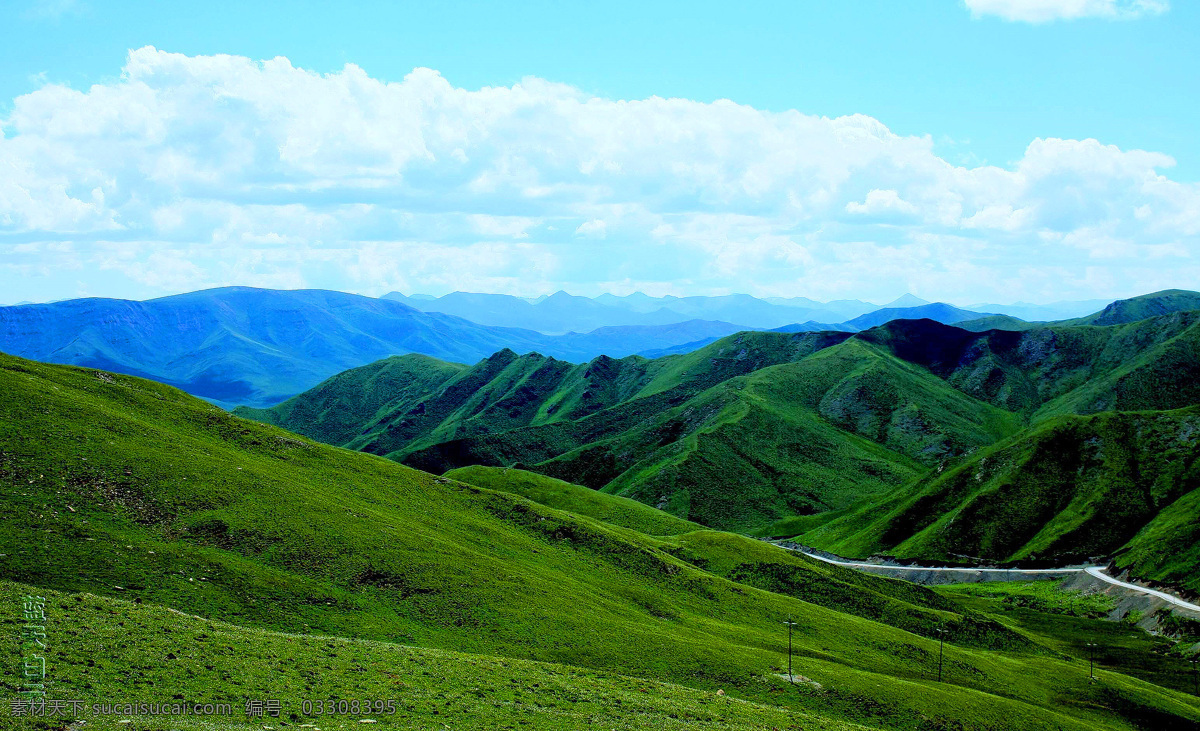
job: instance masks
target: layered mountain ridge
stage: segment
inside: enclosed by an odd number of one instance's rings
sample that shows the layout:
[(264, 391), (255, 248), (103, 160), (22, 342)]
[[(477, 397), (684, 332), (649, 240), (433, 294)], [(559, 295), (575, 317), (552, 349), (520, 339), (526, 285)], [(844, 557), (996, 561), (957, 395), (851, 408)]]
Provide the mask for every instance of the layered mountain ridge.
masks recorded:
[[(993, 330), (977, 333), (927, 320), (899, 320), (859, 333), (738, 333), (689, 353), (650, 360), (599, 358), (578, 366), (542, 356), (500, 352), (472, 367), (455, 370), (398, 358), (346, 373), (271, 410), (238, 412), (332, 443), (378, 454), (436, 473), (473, 464), (517, 466), (656, 506), (682, 518), (729, 530), (785, 528), (793, 516), (826, 515), (898, 494), (897, 490), (1004, 440), (1017, 438), (1056, 417), (1118, 411), (1168, 411), (1200, 404), (1200, 311), (1188, 310), (1118, 325), (1051, 325), (1021, 331)], [(359, 383), (416, 368), (430, 381), (426, 391), (394, 389), (390, 399), (363, 393)], [(1109, 541), (1101, 553), (1117, 551), (1121, 544)], [(959, 545), (941, 553), (972, 553)]]

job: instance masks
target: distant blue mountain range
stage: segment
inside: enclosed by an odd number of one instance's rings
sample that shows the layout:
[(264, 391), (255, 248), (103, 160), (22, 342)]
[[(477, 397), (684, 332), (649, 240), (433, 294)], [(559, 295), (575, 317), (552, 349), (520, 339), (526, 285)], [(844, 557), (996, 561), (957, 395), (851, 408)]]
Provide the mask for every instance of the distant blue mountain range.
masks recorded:
[(866, 313), (848, 321), (843, 324), (856, 331), (864, 330), (898, 319), (930, 319), (945, 324), (953, 324), (1000, 313), (985, 313), (961, 309), (945, 303), (938, 302), (906, 307), (889, 307)]
[[(823, 303), (805, 298), (774, 298), (766, 300), (742, 294), (706, 297), (651, 297), (640, 292), (621, 297), (609, 294), (588, 298), (560, 292), (532, 301), (515, 296), (456, 292), (436, 298), (424, 295), (407, 296), (393, 291), (382, 298), (401, 302), (423, 311), (455, 315), (481, 324), (532, 329), (544, 333), (589, 332), (600, 327), (630, 325), (663, 325), (695, 319), (739, 324), (745, 329), (769, 329), (803, 321), (840, 322), (880, 308), (876, 305), (856, 300), (845, 300)], [(926, 302), (907, 295), (921, 305)]]
[(92, 298), (0, 308), (0, 351), (37, 360), (99, 368), (155, 379), (222, 404), (270, 405), (302, 391), (335, 373), (391, 355), (414, 352), (470, 364), (506, 347), (521, 353), (536, 351), (566, 360), (585, 361), (601, 354), (624, 356), (641, 350), (727, 335), (746, 327), (697, 319), (660, 325), (605, 327), (592, 332), (551, 336), (527, 329), (486, 326), (446, 314), (422, 312), (399, 302), (323, 290), (281, 291), (232, 286), (145, 301)]
[[(559, 293), (533, 301), (510, 296), (457, 293), (440, 298), (396, 295), (376, 298), (322, 290), (281, 291), (232, 286), (144, 301), (93, 298), (0, 307), (0, 351), (37, 360), (85, 366), (149, 377), (224, 405), (271, 405), (307, 389), (335, 373), (392, 355), (416, 352), (451, 361), (473, 363), (506, 347), (519, 353), (535, 352), (579, 363), (601, 355), (620, 357), (637, 354), (653, 357), (689, 351), (737, 331), (769, 328), (787, 332), (822, 330), (859, 331), (890, 320), (927, 318), (950, 324), (986, 315), (905, 295), (898, 303), (917, 302), (914, 306), (881, 308), (855, 300), (821, 303), (801, 298), (768, 301), (744, 295), (717, 297), (656, 298), (641, 294), (588, 298)], [(850, 320), (838, 320), (838, 314), (856, 313)]]

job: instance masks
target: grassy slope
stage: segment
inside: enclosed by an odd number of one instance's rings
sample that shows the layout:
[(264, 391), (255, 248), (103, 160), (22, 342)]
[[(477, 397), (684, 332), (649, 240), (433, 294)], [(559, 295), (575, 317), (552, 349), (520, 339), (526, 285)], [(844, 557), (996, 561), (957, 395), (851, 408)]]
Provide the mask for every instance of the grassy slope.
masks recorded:
[[(983, 445), (1019, 429), (1019, 418), (964, 395), (922, 369), (911, 366), (864, 342), (849, 340), (795, 361), (754, 369), (750, 376), (729, 378), (666, 409), (687, 394), (683, 386), (659, 391), (679, 375), (661, 373), (638, 393), (647, 394), (578, 420), (458, 439), (413, 452), (392, 454), (415, 466), (438, 472), (465, 463), (521, 465), (562, 479), (628, 496), (710, 526), (745, 528), (787, 515), (837, 508), (865, 495), (890, 490), (918, 475), (929, 464)], [(736, 343), (723, 346), (736, 360), (749, 349), (732, 350)], [(690, 389), (703, 379), (680, 380)], [(729, 475), (738, 475), (737, 485), (730, 485)]]
[(1196, 487), (1162, 510), (1127, 544), (1118, 551), (1114, 561), (1119, 568), (1127, 569), (1136, 577), (1183, 588), (1193, 595), (1200, 595), (1200, 578), (1197, 574), (1197, 568), (1200, 564), (1200, 487)]
[[(521, 466), (573, 482), (622, 494), (714, 527), (757, 528), (787, 516), (839, 509), (868, 496), (890, 491), (927, 468), (1012, 434), (1024, 422), (1066, 413), (1090, 413), (1114, 406), (1124, 409), (1174, 408), (1200, 402), (1194, 350), (1200, 335), (1200, 314), (1192, 312), (1110, 327), (1046, 327), (1023, 332), (997, 331), (973, 333), (930, 321), (898, 321), (852, 337), (842, 333), (741, 333), (689, 354), (652, 360), (603, 358), (581, 365), (504, 351), (458, 373), (421, 396), (415, 392), (371, 411), (354, 395), (344, 396), (391, 361), (350, 372), (293, 401), (314, 403), (302, 409), (292, 403), (269, 413), (244, 412), (333, 443), (380, 454), (435, 473), (470, 464)], [(329, 426), (332, 413), (341, 409), (357, 416)]]
[[(660, 537), (656, 547), (707, 571), (761, 589), (784, 594), (844, 612), (873, 619), (932, 638), (945, 618), (927, 609), (956, 612), (955, 604), (939, 602), (929, 590), (904, 582), (886, 580), (820, 562), (814, 562), (766, 544), (737, 535), (707, 530), (635, 501), (517, 469), (474, 466), (451, 471), (444, 476), (492, 489), (521, 495), (542, 504)], [(1037, 650), (996, 632), (996, 628), (967, 617), (951, 622), (960, 643), (981, 647)]]
[(1022, 331), (1048, 325), (1069, 326), (1095, 325), (1105, 326), (1131, 323), (1173, 313), (1200, 309), (1200, 293), (1186, 290), (1165, 290), (1128, 299), (1115, 301), (1099, 311), (1086, 316), (1052, 322), (1030, 322), (1006, 315), (994, 315), (954, 323), (956, 327), (976, 332), (981, 332), (992, 329)]
[[(317, 445), (265, 425), (234, 418), (178, 392), (148, 381), (0, 358), (0, 487), (0, 552), (10, 556), (1, 578), (57, 589), (130, 597), (263, 629), (339, 635), (568, 664), (653, 678), (766, 702), (773, 699), (786, 641), (777, 628), (780, 616), (796, 616), (797, 667), (824, 686), (797, 694), (797, 705), (842, 718), (878, 721), (890, 728), (934, 727), (1125, 728), (1111, 707), (1154, 708), (1196, 719), (1200, 713), (1187, 700), (1115, 674), (1109, 692), (1098, 694), (1078, 677), (1077, 664), (1038, 653), (984, 651), (972, 635), (947, 646), (949, 683), (932, 687), (927, 682), (937, 643), (910, 632), (728, 579), (689, 563), (642, 534), (558, 512), (519, 498), (424, 474), (376, 458)], [(902, 599), (921, 617), (940, 610), (910, 594)]]
[(630, 499), (604, 494), (588, 488), (525, 470), (479, 466), (471, 466), (446, 472), (446, 477), (497, 491), (520, 495), (546, 506), (593, 518), (652, 536), (668, 536), (704, 529), (701, 525), (683, 520)]
[(1019, 607), (1028, 608), (1044, 614), (1056, 614), (1093, 619), (1101, 619), (1114, 610), (1117, 604), (1115, 598), (1103, 593), (1089, 593), (1061, 588), (1061, 580), (1050, 579), (1034, 581), (986, 582), (952, 585), (948, 584), (933, 588), (937, 593), (954, 597), (962, 595), (998, 599), (1003, 608), (1008, 609)]
[(1162, 686), (1193, 693), (1195, 686), (1190, 664), (1170, 639), (1148, 633), (1125, 622), (1117, 623), (1102, 618), (1116, 601), (1103, 594), (1084, 594), (1059, 588), (1055, 580), (1032, 582), (1003, 582), (940, 586), (935, 589), (938, 593), (979, 611), (1061, 652), (1085, 659), (1089, 653), (1088, 643), (1097, 645), (1094, 651), (1096, 667), (1127, 673)]
[(990, 315), (984, 317), (956, 322), (953, 326), (973, 332), (983, 332), (994, 329), (1020, 331), (1032, 329), (1047, 324), (1043, 322), (1033, 322), (1006, 315)]
[[(326, 636), (279, 633), (202, 619), (160, 607), (92, 595), (61, 593), (0, 580), (0, 606), (17, 606), (26, 592), (46, 596), (52, 651), (49, 661), (50, 698), (102, 702), (157, 703), (174, 702), (231, 704), (233, 715), (203, 718), (173, 717), (168, 722), (172, 729), (240, 729), (314, 722), (322, 728), (359, 728), (359, 718), (373, 719), (382, 728), (439, 729), (452, 722), (455, 729), (590, 729), (594, 728), (743, 730), (780, 728), (843, 731), (865, 728), (787, 708), (798, 704), (780, 688), (770, 704), (752, 703), (687, 687), (570, 666)], [(395, 700), (395, 714), (372, 712), (334, 716), (305, 715), (302, 700), (384, 700)], [(280, 718), (248, 719), (243, 706), (248, 699), (281, 701)], [(17, 632), (6, 620), (0, 652), (6, 659), (18, 657)], [(133, 716), (95, 716), (83, 714), (89, 728), (124, 728), (116, 722)], [(0, 664), (0, 683), (16, 685), (16, 661)], [(39, 728), (33, 718), (17, 723), (24, 728)]]
[[(429, 397), (408, 399), (402, 408), (382, 408), (372, 425), (346, 444), (436, 472), (469, 464), (518, 466), (646, 503), (708, 526), (783, 535), (811, 534), (812, 542), (856, 555), (877, 550), (927, 551), (997, 557), (1111, 555), (1185, 490), (1180, 476), (1163, 472), (1158, 490), (1172, 499), (1124, 500), (1120, 489), (1063, 487), (1069, 476), (1027, 478), (1018, 486), (989, 483), (980, 496), (965, 488), (922, 499), (920, 509), (936, 511), (910, 520), (905, 505), (942, 474), (924, 475), (929, 468), (948, 469), (969, 454), (1012, 435), (1024, 424), (1032, 424), (1022, 438), (1027, 446), (1043, 440), (1042, 425), (1063, 415), (1178, 408), (1200, 403), (1200, 312), (1188, 310), (1122, 324), (974, 333), (928, 321), (899, 321), (856, 335), (743, 333), (686, 355), (659, 359), (599, 359), (583, 366), (503, 352), (454, 376)], [(1195, 509), (1187, 499), (1147, 530), (1176, 547), (1168, 556), (1147, 539), (1130, 544), (1119, 560), (1143, 577), (1195, 582)], [(1129, 317), (1189, 302), (1182, 296), (1122, 304)], [(1109, 510), (1118, 524), (1109, 526), (1094, 512), (1105, 500), (1125, 503)], [(1053, 459), (1043, 455), (1032, 469), (1054, 471)], [(1020, 503), (1008, 504), (1000, 497), (1020, 493)], [(964, 516), (980, 524), (965, 528)]]
[[(1132, 410), (1180, 408), (1200, 402), (1200, 393), (1193, 384), (1194, 366), (1173, 370), (1183, 360), (1179, 354), (1200, 341), (1200, 311), (1176, 313), (1144, 321), (1108, 327), (1045, 327), (1022, 332), (995, 330), (975, 334), (929, 321), (898, 321), (855, 336), (875, 344), (904, 361), (928, 369), (955, 388), (975, 398), (1034, 420), (1059, 413), (1090, 413), (1114, 406), (1076, 394), (1104, 392), (1131, 367), (1156, 374), (1159, 387), (1130, 389), (1117, 408)], [(1058, 407), (1056, 403), (1071, 403), (1073, 407)], [(1087, 389), (1100, 383), (1098, 391)]]
[[(724, 380), (769, 365), (798, 359), (847, 337), (839, 332), (789, 335), (750, 332), (727, 338), (695, 352), (653, 360), (632, 356), (617, 360), (603, 356), (580, 366), (534, 354), (522, 356), (503, 350), (410, 398), (389, 402), (386, 408), (363, 409), (357, 389), (370, 384), (385, 370), (395, 370), (415, 356), (384, 360), (335, 376), (317, 388), (269, 410), (239, 409), (237, 414), (272, 423), (332, 444), (400, 457), (445, 440), (521, 427), (571, 422), (633, 399), (647, 399), (657, 407), (672, 406)], [(351, 432), (313, 417), (328, 412), (336, 403), (358, 425)], [(416, 364), (404, 366), (416, 373), (429, 368), (427, 359), (416, 359)], [(299, 408), (300, 404), (313, 401), (317, 404)]]
[[(926, 464), (986, 444), (1018, 429), (1019, 419), (955, 391), (936, 378), (860, 341), (850, 340), (797, 362), (759, 369), (751, 375), (720, 384), (649, 425), (605, 443), (600, 457), (621, 453), (629, 467), (603, 485), (604, 490), (661, 506), (710, 526), (751, 528), (786, 515), (838, 508), (866, 495), (889, 491), (920, 474)], [(587, 475), (588, 462), (598, 460), (593, 446), (537, 466), (567, 479)], [(673, 431), (683, 436), (668, 441), (659, 434)], [(644, 445), (666, 444), (650, 452)]]
[(299, 396), (267, 409), (241, 407), (234, 411), (244, 417), (282, 426), (296, 433), (333, 444), (344, 445), (358, 437), (364, 424), (371, 423), (382, 413), (413, 406), (468, 367), (463, 365), (448, 363), (422, 355), (395, 356), (338, 374)]
[[(1107, 413), (1090, 416), (1059, 417), (986, 449), (958, 465), (919, 481), (883, 501), (862, 506), (804, 534), (800, 540), (847, 555), (863, 555), (883, 551), (903, 556), (948, 556), (955, 553), (1004, 560), (1046, 556), (1061, 560), (1109, 555), (1124, 548), (1140, 570), (1149, 571), (1149, 557), (1162, 555), (1161, 533), (1186, 537), (1196, 521), (1200, 471), (1197, 444), (1200, 439), (1200, 407), (1168, 412)], [(1191, 585), (1195, 580), (1193, 550), (1162, 561), (1164, 575)]]
[(1172, 313), (1200, 309), (1200, 292), (1174, 289), (1161, 291), (1114, 302), (1098, 312), (1084, 317), (1063, 321), (1064, 325), (1095, 325), (1104, 326), (1135, 322)]
[(1125, 410), (1170, 409), (1200, 403), (1200, 312), (1176, 313), (1129, 324), (1095, 329), (1109, 335), (1096, 359), (1091, 376), (1085, 383), (1045, 403), (1035, 415), (1039, 419), (1066, 413), (1095, 413), (1108, 410)]

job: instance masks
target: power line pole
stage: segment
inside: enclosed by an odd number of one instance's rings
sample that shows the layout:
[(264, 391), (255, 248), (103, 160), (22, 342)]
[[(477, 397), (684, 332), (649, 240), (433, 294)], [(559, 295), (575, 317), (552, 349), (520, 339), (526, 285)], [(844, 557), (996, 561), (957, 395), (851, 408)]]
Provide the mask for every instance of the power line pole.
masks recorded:
[(796, 623), (791, 620), (791, 615), (788, 615), (788, 619), (784, 622), (788, 627), (788, 675), (790, 684), (794, 684), (792, 673), (792, 628)]
[(939, 634), (939, 654), (938, 677), (938, 682), (942, 682), (943, 674), (944, 641), (946, 630), (941, 628), (935, 629)]
[(1194, 688), (1194, 695), (1200, 696), (1200, 664), (1200, 658), (1194, 657), (1189, 660), (1193, 668)]
[(1089, 649), (1089, 683), (1094, 682), (1095, 679), (1094, 674), (1094, 659), (1095, 649), (1098, 645), (1095, 643), (1086, 643), (1086, 645)]

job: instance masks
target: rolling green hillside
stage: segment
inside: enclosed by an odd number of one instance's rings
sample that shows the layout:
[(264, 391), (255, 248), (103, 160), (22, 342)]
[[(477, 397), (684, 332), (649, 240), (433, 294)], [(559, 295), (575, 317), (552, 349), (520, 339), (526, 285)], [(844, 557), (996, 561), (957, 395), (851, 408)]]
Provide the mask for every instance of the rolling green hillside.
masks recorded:
[(1200, 591), (1200, 568), (1194, 542), (1200, 507), (1200, 406), (1176, 411), (1121, 413), (1057, 417), (981, 451), (953, 467), (929, 475), (884, 500), (864, 505), (802, 535), (800, 541), (846, 555), (859, 556), (880, 552), (909, 557), (981, 557), (997, 560), (1047, 558), (1062, 562), (1118, 554), (1118, 565), (1128, 566), (1135, 574)]
[(362, 426), (383, 413), (389, 413), (418, 401), (450, 379), (462, 373), (468, 367), (414, 354), (405, 356), (396, 356), (361, 367), (348, 370), (308, 391), (305, 398), (292, 398), (269, 410), (240, 407), (239, 414), (268, 423), (287, 426), (291, 431), (335, 444), (346, 444), (359, 436)]
[[(876, 344), (909, 363), (922, 366), (962, 392), (1034, 421), (1060, 413), (1089, 413), (1116, 408), (1127, 410), (1180, 408), (1200, 402), (1200, 392), (1194, 386), (1195, 344), (1200, 338), (1200, 311), (1189, 311), (1111, 327), (1053, 325), (1020, 332), (994, 330), (975, 334), (929, 321), (897, 321), (855, 336)], [(1140, 375), (1153, 372), (1159, 387), (1126, 388), (1120, 402), (1106, 401), (1098, 395), (1122, 379), (1136, 384)]]
[(1082, 324), (1103, 326), (1128, 323), (1177, 312), (1200, 309), (1200, 292), (1186, 290), (1172, 289), (1115, 301), (1097, 313), (1073, 320), (1067, 320), (1062, 324)]
[[(654, 397), (655, 408), (673, 406), (727, 379), (772, 364), (797, 360), (848, 337), (845, 333), (807, 333), (792, 335), (746, 332), (688, 354), (653, 360), (632, 356), (617, 360), (603, 356), (580, 366), (533, 353), (522, 357), (505, 349), (441, 382), (433, 382), (432, 372), (438, 369), (430, 359), (406, 356), (380, 361), (336, 375), (317, 387), (270, 409), (237, 409), (236, 414), (272, 423), (326, 442), (379, 454), (406, 453), (447, 440), (523, 427), (569, 422), (633, 399)], [(406, 388), (402, 398), (394, 398), (387, 373), (411, 373), (414, 386), (426, 386), (423, 390)], [(384, 395), (364, 394), (362, 389), (375, 390), (376, 379), (383, 379)], [(329, 418), (346, 420), (330, 424)], [(443, 364), (439, 373), (452, 366)]]
[[(341, 446), (377, 453), (435, 473), (472, 464), (522, 466), (568, 481), (635, 498), (684, 518), (717, 527), (751, 527), (789, 515), (839, 508), (868, 494), (886, 492), (914, 478), (928, 465), (992, 442), (1019, 429), (1020, 419), (955, 390), (924, 369), (907, 364), (878, 347), (843, 333), (742, 333), (688, 354), (657, 359), (601, 359), (577, 366), (535, 355), (522, 357), (503, 351), (456, 375), (424, 396), (405, 396), (388, 409), (360, 406), (362, 396), (353, 395), (375, 372), (397, 367), (391, 360), (344, 374), (270, 411), (238, 411)], [(356, 431), (352, 418), (333, 430), (326, 415), (372, 411)], [(729, 485), (729, 475), (738, 475), (738, 485)]]
[(991, 315), (987, 316), (953, 323), (956, 327), (973, 332), (982, 332), (993, 329), (1021, 331), (1032, 329), (1045, 325), (1045, 322), (1031, 322), (1007, 315)]
[[(628, 692), (630, 677), (687, 686), (678, 690), (654, 685), (660, 699), (618, 716), (632, 727), (655, 727), (658, 715), (691, 714), (717, 691), (772, 708), (748, 707), (730, 723), (764, 722), (789, 708), (829, 719), (889, 728), (1131, 729), (1146, 718), (1184, 728), (1200, 719), (1194, 699), (1120, 674), (1104, 672), (1102, 688), (1088, 684), (1079, 663), (918, 587), (837, 570), (749, 539), (706, 531), (661, 539), (449, 478), (440, 478), (371, 456), (323, 446), (270, 426), (240, 419), (165, 386), (126, 376), (0, 357), (0, 534), (0, 579), (47, 589), (63, 637), (50, 662), (68, 697), (158, 693), (165, 687), (202, 694), (244, 694), (261, 686), (262, 668), (277, 668), (279, 688), (303, 695), (329, 691), (348, 673), (356, 673), (340, 693), (380, 691), (399, 679), (410, 718), (427, 724), (448, 714), (484, 726), (498, 702), (560, 704), (562, 728), (579, 727), (578, 708)], [(807, 681), (791, 689), (780, 677), (787, 640), (780, 621), (795, 617), (796, 665)], [(525, 692), (515, 686), (554, 674), (589, 674), (570, 695), (559, 686)], [(931, 682), (938, 626), (948, 629), (946, 683)], [(167, 606), (208, 620), (164, 615), (156, 606)], [(502, 658), (564, 664), (578, 670), (510, 662)], [(812, 727), (811, 716), (789, 716), (792, 726)], [(443, 665), (450, 660), (461, 665), (443, 684)], [(440, 682), (408, 678), (399, 671), (433, 675)], [(356, 643), (311, 635), (338, 635), (372, 642)], [(96, 661), (85, 670), (72, 648)], [(492, 656), (476, 660), (449, 651)], [(23, 588), (5, 583), (5, 596)], [(56, 593), (89, 592), (101, 598)]]
[[(816, 562), (739, 535), (710, 531), (634, 501), (522, 470), (476, 466), (452, 470), (445, 477), (527, 497), (541, 504), (662, 537), (658, 547), (709, 572), (766, 590), (785, 594), (837, 610), (871, 618), (929, 636), (935, 629), (928, 612), (913, 610), (928, 605), (936, 596), (917, 586), (857, 573), (823, 562)], [(990, 644), (996, 640), (989, 638), (994, 627), (967, 622), (959, 627), (960, 641)], [(1028, 649), (1022, 640), (1010, 637), (1000, 641)], [(953, 603), (936, 604), (931, 605), (945, 611), (957, 611)]]
[(1047, 326), (1074, 326), (1087, 325), (1106, 326), (1130, 323), (1174, 313), (1200, 309), (1200, 292), (1184, 290), (1165, 290), (1127, 299), (1114, 301), (1098, 311), (1088, 315), (1064, 320), (1044, 321), (1030, 321), (1007, 315), (992, 315), (952, 323), (957, 327), (975, 332), (981, 332), (992, 329), (1021, 331)]
[(272, 410), (238, 412), (330, 443), (382, 455), (434, 473), (475, 464), (522, 468), (643, 502), (682, 518), (718, 528), (754, 531), (788, 518), (841, 510), (860, 501), (887, 494), (941, 466), (1057, 415), (1187, 407), (1200, 402), (1200, 310), (1110, 326), (1040, 327), (1025, 331), (971, 332), (929, 320), (897, 321), (860, 333), (741, 333), (687, 354), (657, 358), (599, 359), (580, 365), (504, 351), (459, 372), (445, 365), (428, 382), (416, 374), (402, 396), (363, 394), (386, 371), (432, 372), (433, 362), (386, 361), (342, 374)]
[[(1019, 419), (948, 388), (942, 381), (858, 340), (851, 340), (794, 363), (769, 367), (712, 388), (650, 424), (538, 465), (537, 469), (656, 505), (710, 526), (746, 529), (786, 516), (839, 508), (867, 495), (886, 493), (922, 473), (927, 465), (988, 443), (1019, 428)], [(621, 454), (632, 465), (599, 486), (594, 465), (610, 461), (620, 465)], [(643, 446), (663, 444), (662, 432), (679, 436), (653, 451)]]

